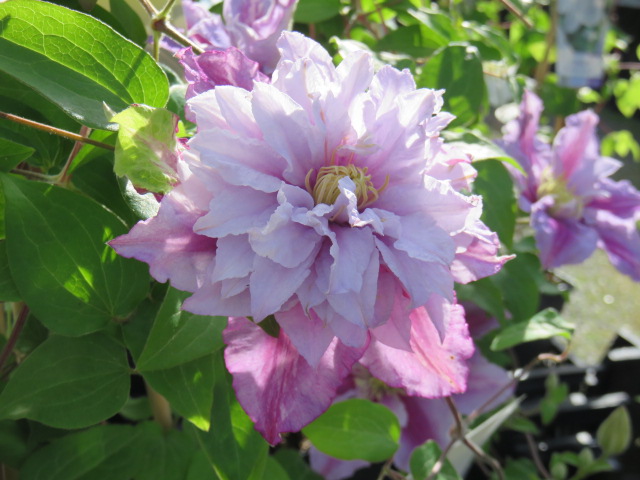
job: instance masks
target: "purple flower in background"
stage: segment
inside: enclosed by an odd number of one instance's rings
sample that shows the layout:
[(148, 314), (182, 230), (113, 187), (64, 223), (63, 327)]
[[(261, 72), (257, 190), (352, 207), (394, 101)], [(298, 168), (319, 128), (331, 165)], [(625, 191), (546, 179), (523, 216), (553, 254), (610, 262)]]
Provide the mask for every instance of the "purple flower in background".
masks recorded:
[[(387, 379), (376, 378), (376, 374), (364, 368), (362, 362), (355, 365), (350, 376), (346, 379), (338, 391), (339, 395), (335, 401), (339, 401), (354, 397), (365, 398), (381, 403), (391, 409), (397, 416), (402, 428), (399, 448), (394, 457), (394, 464), (402, 470), (409, 471), (409, 459), (414, 449), (431, 439), (439, 443), (441, 448), (445, 448), (451, 439), (450, 433), (455, 429), (455, 422), (446, 401), (441, 398), (425, 398), (406, 388), (387, 383)], [(468, 362), (468, 375), (466, 392), (452, 395), (457, 408), (464, 416), (480, 408), (488, 410), (511, 398), (513, 388), (507, 388), (500, 394), (501, 389), (509, 384), (510, 377), (507, 371), (489, 362), (476, 350)], [(328, 456), (311, 447), (310, 459), (313, 469), (322, 474), (326, 480), (338, 480), (351, 477), (356, 470), (369, 464), (364, 461), (343, 461)], [(472, 336), (477, 339), (498, 325), (473, 307), (471, 315), (467, 315)], [(421, 347), (428, 352), (430, 359), (442, 360), (448, 353), (446, 340), (441, 346), (423, 344), (422, 338), (414, 340), (422, 343)], [(454, 305), (449, 312), (452, 328), (460, 328), (464, 323), (464, 310), (460, 305)], [(400, 362), (393, 364), (399, 369), (412, 369), (412, 362)], [(415, 348), (416, 353), (422, 349)]]
[[(196, 314), (233, 316), (225, 334), (227, 363), (240, 402), (269, 442), (276, 443), (279, 433), (299, 429), (328, 407), (341, 381), (359, 358), (378, 377), (424, 396), (437, 397), (465, 390), (464, 360), (472, 353), (465, 347), (466, 328), (449, 326), (454, 281), (467, 282), (495, 273), (509, 257), (497, 257), (498, 239), (481, 221), (481, 198), (458, 193), (474, 175), (469, 159), (444, 145), (438, 134), (453, 117), (440, 111), (443, 91), (416, 88), (411, 73), (386, 66), (374, 74), (370, 53), (356, 51), (335, 68), (329, 54), (317, 43), (299, 34), (285, 32), (279, 41), (281, 56), (270, 83), (257, 81), (241, 86), (219, 86), (191, 98), (188, 104), (198, 128), (179, 164), (180, 185), (163, 198), (159, 213), (110, 243), (119, 254), (149, 262), (152, 276), (193, 294), (182, 307)], [(405, 361), (420, 337), (431, 345), (450, 344), (457, 353), (443, 359), (451, 364), (429, 375), (418, 368), (396, 371), (378, 359)], [(269, 335), (255, 324), (267, 319), (278, 327)]]
[[(224, 50), (235, 46), (247, 57), (257, 63), (262, 72), (270, 74), (277, 64), (279, 57), (276, 43), (282, 31), (288, 29), (298, 0), (225, 0), (223, 6), (223, 20), (219, 15), (211, 13), (202, 3), (183, 0), (182, 4), (187, 27), (187, 37), (206, 51), (215, 50)], [(177, 51), (179, 47), (170, 40), (163, 43), (168, 49)]]
[(580, 263), (590, 256), (596, 248), (605, 249), (614, 267), (640, 282), (640, 237), (635, 223), (640, 219), (640, 193), (627, 181), (614, 181), (608, 177), (621, 167), (621, 162), (600, 155), (596, 128), (599, 118), (593, 111), (584, 111), (566, 118), (566, 126), (559, 131), (551, 146), (537, 137), (538, 124), (543, 107), (541, 100), (531, 92), (524, 92), (520, 117), (505, 126), (505, 135), (499, 143), (523, 168), (524, 174), (514, 168), (510, 168), (520, 192), (520, 207), (530, 215), (542, 264), (546, 268), (554, 268), (562, 265)]

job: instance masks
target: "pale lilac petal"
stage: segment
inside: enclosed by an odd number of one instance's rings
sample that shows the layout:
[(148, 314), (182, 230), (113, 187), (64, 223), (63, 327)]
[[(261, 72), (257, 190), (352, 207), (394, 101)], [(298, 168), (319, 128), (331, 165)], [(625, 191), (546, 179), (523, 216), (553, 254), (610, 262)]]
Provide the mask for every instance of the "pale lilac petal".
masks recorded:
[[(520, 115), (518, 119), (506, 125), (504, 129), (505, 134), (501, 140), (497, 142), (508, 154), (518, 161), (532, 182), (539, 178), (541, 173), (550, 163), (551, 148), (537, 137), (538, 127), (543, 105), (539, 97), (529, 91), (524, 92), (520, 109)], [(516, 170), (510, 170), (515, 174)]]
[(276, 339), (246, 318), (230, 318), (229, 323), (223, 334), (227, 347), (225, 351), (225, 361), (228, 371), (233, 375), (233, 386), (238, 400), (255, 424), (255, 428), (273, 445), (279, 442), (281, 433), (298, 431), (317, 417), (329, 407), (342, 381), (349, 373), (353, 365), (361, 355), (362, 350), (344, 347), (336, 338), (330, 345), (316, 368), (311, 367), (297, 351), (282, 329)]
[(555, 177), (566, 179), (572, 190), (581, 193), (593, 185), (600, 175), (598, 171), (600, 162), (599, 145), (595, 129), (599, 119), (597, 115), (591, 111), (584, 111), (566, 118), (566, 126), (559, 131), (554, 140), (554, 152), (556, 159), (553, 165)]
[(298, 302), (292, 309), (285, 311), (276, 313), (275, 316), (278, 323), (285, 332), (298, 351), (307, 361), (313, 368), (317, 367), (322, 357), (335, 337), (334, 332), (312, 311), (306, 314), (301, 305)]
[(500, 242), (497, 235), (479, 221), (475, 227), (455, 236), (454, 240), (457, 246), (456, 255), (451, 267), (451, 271), (456, 282), (464, 284), (498, 273), (506, 262), (514, 258), (514, 255), (497, 256), (500, 246)]
[(599, 236), (599, 244), (606, 252), (611, 262), (616, 268), (636, 281), (640, 281), (640, 235), (634, 221), (622, 219), (606, 211), (600, 211), (597, 216), (595, 228)]
[(606, 178), (599, 181), (600, 194), (588, 203), (587, 209), (605, 210), (621, 218), (629, 218), (640, 219), (640, 193), (628, 180), (614, 181)]
[(296, 185), (302, 186), (309, 171), (322, 165), (324, 158), (324, 149), (322, 140), (309, 122), (305, 111), (285, 94), (270, 85), (260, 84), (255, 87), (253, 97), (253, 109), (254, 115), (263, 132), (265, 141), (288, 162), (289, 166), (284, 173), (284, 178)]
[(176, 55), (183, 66), (188, 85), (186, 97), (187, 100), (197, 95), (222, 85), (232, 85), (247, 90), (251, 90), (255, 82), (267, 82), (268, 78), (259, 71), (259, 64), (248, 58), (237, 48), (231, 47), (224, 50), (210, 50), (196, 56), (190, 47), (180, 50)]
[(264, 257), (256, 256), (254, 260), (253, 271), (250, 278), (251, 310), (253, 316), (256, 321), (260, 321), (269, 315), (277, 312), (284, 303), (292, 297), (310, 273), (310, 265), (314, 259), (310, 258), (294, 268), (286, 268)]
[(403, 396), (403, 402), (409, 418), (408, 428), (403, 429), (400, 438), (400, 445), (394, 456), (394, 464), (404, 470), (409, 470), (409, 460), (414, 449), (431, 439), (437, 442), (444, 449), (451, 438), (449, 433), (456, 423), (444, 399), (429, 399), (417, 397)]
[(222, 290), (223, 286), (222, 282), (211, 283), (209, 282), (200, 287), (193, 295), (185, 300), (182, 307), (185, 310), (200, 315), (223, 316), (229, 316), (250, 315), (250, 298), (248, 289), (234, 296), (228, 297), (224, 296)]
[(424, 307), (416, 309), (411, 313), (411, 345), (413, 352), (392, 348), (381, 343), (374, 338), (360, 361), (373, 375), (392, 387), (405, 389), (407, 394), (430, 398), (436, 398), (465, 391), (468, 371), (465, 361), (473, 354), (474, 348), (464, 318), (464, 311), (461, 306), (457, 305), (452, 307), (445, 338), (442, 344), (437, 330)]
[(597, 246), (598, 236), (595, 230), (572, 218), (562, 219), (556, 219), (547, 213), (549, 199), (546, 197), (532, 206), (531, 222), (535, 232), (536, 243), (540, 252), (540, 259), (544, 268), (553, 268), (567, 264), (575, 264), (580, 263), (590, 256)]
[[(322, 239), (313, 229), (295, 222), (291, 218), (294, 208), (290, 203), (281, 203), (274, 212), (266, 225), (260, 230), (256, 229), (249, 234), (249, 240), (254, 251), (257, 255), (268, 258), (282, 266), (288, 268), (296, 267), (318, 252)], [(289, 243), (292, 238), (296, 242)]]
[[(411, 334), (411, 325), (409, 303), (408, 299), (401, 292), (396, 290), (396, 295), (392, 296), (393, 306), (388, 319), (385, 323), (372, 330), (373, 337), (379, 342), (391, 348), (413, 352), (410, 344)], [(391, 296), (391, 291), (385, 294)]]
[(253, 259), (251, 246), (246, 235), (229, 235), (218, 239), (217, 244), (216, 260), (212, 275), (212, 281), (219, 281), (227, 279), (245, 278), (251, 271), (253, 266)]
[(240, 235), (246, 233), (253, 228), (261, 228), (267, 223), (272, 213), (277, 207), (274, 194), (269, 194), (245, 187), (234, 187), (225, 189), (217, 194), (211, 204), (209, 212), (198, 220), (194, 226), (194, 231), (200, 234), (215, 237), (223, 237), (227, 235)]
[(170, 280), (174, 288), (194, 292), (202, 283), (208, 267), (214, 257), (216, 248), (216, 239), (194, 233), (194, 225), (203, 213), (201, 206), (209, 197), (197, 178), (191, 176), (163, 198), (157, 215), (134, 226), (128, 234), (120, 236), (110, 241), (109, 245), (124, 257), (137, 259), (150, 264), (150, 274), (161, 283)]
[(438, 263), (420, 261), (412, 258), (407, 254), (387, 245), (383, 240), (376, 238), (375, 242), (385, 264), (398, 278), (402, 283), (412, 299), (411, 307), (415, 308), (426, 303), (431, 293), (436, 293), (447, 298), (452, 298), (453, 286), (453, 279), (448, 268)]
[(278, 177), (282, 169), (277, 167), (285, 164), (284, 160), (261, 140), (243, 137), (222, 129), (212, 129), (203, 131), (203, 135), (193, 137), (188, 145), (199, 152), (202, 163), (213, 167), (223, 179), (231, 185), (246, 186), (265, 192), (277, 192), (282, 184), (282, 179)]

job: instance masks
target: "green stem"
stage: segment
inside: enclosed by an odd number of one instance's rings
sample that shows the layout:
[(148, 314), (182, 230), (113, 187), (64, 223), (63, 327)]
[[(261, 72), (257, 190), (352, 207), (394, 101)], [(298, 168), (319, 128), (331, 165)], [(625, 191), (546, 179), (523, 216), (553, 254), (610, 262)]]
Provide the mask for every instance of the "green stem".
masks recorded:
[(104, 149), (114, 151), (115, 147), (89, 138), (87, 137), (48, 125), (24, 118), (16, 115), (3, 112), (0, 112), (0, 117), (11, 121), (17, 123), (31, 127), (45, 132), (63, 137), (71, 140), (96, 146)]
[(530, 29), (534, 27), (530, 20), (528, 20), (518, 8), (509, 0), (499, 0), (504, 6), (520, 20)]
[(12, 353), (14, 348), (26, 322), (28, 316), (29, 310), (27, 306), (23, 304), (19, 314), (16, 322), (12, 329), (11, 333), (8, 340), (0, 354), (0, 371), (1, 371), (6, 361)]
[(176, 2), (176, 0), (168, 0), (168, 1), (161, 11), (157, 14), (155, 18), (157, 19), (161, 19), (168, 18), (172, 9), (174, 6)]

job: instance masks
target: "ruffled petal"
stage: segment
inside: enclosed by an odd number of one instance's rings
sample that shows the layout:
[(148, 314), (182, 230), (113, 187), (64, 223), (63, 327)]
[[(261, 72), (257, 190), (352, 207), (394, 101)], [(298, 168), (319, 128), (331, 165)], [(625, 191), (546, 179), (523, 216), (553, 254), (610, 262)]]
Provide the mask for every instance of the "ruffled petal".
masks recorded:
[(594, 229), (585, 225), (578, 220), (572, 218), (558, 219), (551, 216), (547, 213), (547, 209), (552, 205), (553, 200), (549, 197), (545, 197), (532, 206), (531, 223), (535, 231), (536, 243), (540, 252), (540, 259), (544, 268), (554, 268), (562, 265), (580, 263), (590, 256), (597, 247), (598, 235)]
[(298, 431), (317, 417), (329, 407), (342, 381), (349, 373), (353, 365), (361, 355), (362, 350), (345, 347), (335, 338), (322, 357), (317, 367), (313, 368), (297, 351), (284, 331), (280, 330), (278, 338), (272, 337), (246, 318), (230, 318), (229, 323), (223, 334), (226, 345), (225, 360), (227, 368), (233, 377), (233, 386), (239, 402), (255, 424), (256, 428), (271, 445), (280, 442), (280, 433)]
[(450, 308), (447, 330), (442, 344), (439, 334), (425, 308), (419, 308), (411, 311), (411, 344), (412, 352), (393, 348), (383, 344), (374, 338), (360, 361), (373, 375), (392, 387), (405, 389), (407, 394), (429, 398), (436, 398), (464, 392), (466, 388), (468, 369), (465, 362), (475, 351), (464, 318), (464, 309), (459, 305), (454, 305)]

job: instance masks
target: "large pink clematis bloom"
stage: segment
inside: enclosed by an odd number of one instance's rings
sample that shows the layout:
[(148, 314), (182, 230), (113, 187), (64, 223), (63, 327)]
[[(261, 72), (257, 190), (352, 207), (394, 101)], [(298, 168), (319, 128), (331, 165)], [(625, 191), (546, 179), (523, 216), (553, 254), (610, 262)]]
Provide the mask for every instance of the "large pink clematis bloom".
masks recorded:
[[(370, 54), (355, 52), (335, 68), (329, 55), (319, 44), (299, 34), (285, 32), (278, 43), (282, 55), (270, 82), (256, 82), (242, 86), (219, 86), (191, 98), (188, 104), (199, 128), (180, 162), (181, 185), (164, 197), (157, 216), (135, 225), (131, 232), (110, 242), (119, 254), (149, 262), (151, 274), (160, 281), (170, 280), (175, 287), (193, 292), (182, 307), (194, 313), (233, 316), (225, 334), (227, 367), (233, 374), (238, 398), (265, 437), (274, 444), (281, 432), (299, 429), (328, 407), (341, 380), (359, 358), (391, 383), (402, 382), (422, 395), (437, 397), (465, 389), (464, 346), (437, 371), (447, 375), (423, 375), (419, 369), (407, 370), (407, 376), (374, 359), (373, 349), (390, 358), (414, 351), (416, 335), (429, 337), (430, 344), (465, 342), (464, 330), (450, 327), (447, 312), (453, 305), (453, 281), (466, 282), (495, 273), (509, 257), (497, 257), (498, 239), (480, 220), (481, 198), (458, 193), (474, 177), (468, 158), (446, 147), (438, 135), (452, 117), (440, 111), (443, 92), (416, 88), (410, 72), (387, 67), (374, 74)], [(255, 325), (267, 318), (279, 327), (270, 335)], [(277, 399), (282, 408), (277, 411), (264, 405), (275, 405)], [(254, 368), (255, 357), (262, 359), (260, 369)]]
[[(261, 70), (267, 74), (272, 72), (279, 58), (276, 42), (282, 31), (289, 28), (298, 0), (225, 0), (223, 4), (223, 16), (211, 13), (201, 4), (187, 0), (183, 0), (182, 4), (187, 27), (187, 37), (206, 51), (217, 51), (235, 47), (241, 51), (250, 59), (256, 62)], [(164, 46), (169, 49), (177, 51), (179, 48), (171, 41), (165, 41)]]
[(566, 117), (566, 126), (559, 131), (551, 146), (537, 137), (538, 125), (543, 106), (539, 98), (531, 92), (524, 92), (520, 117), (505, 126), (505, 136), (498, 143), (521, 164), (525, 173), (510, 169), (520, 191), (520, 205), (523, 210), (531, 214), (531, 220), (543, 267), (550, 268), (583, 262), (597, 248), (605, 249), (614, 267), (640, 282), (640, 236), (635, 224), (640, 218), (640, 193), (627, 181), (614, 181), (608, 177), (621, 167), (620, 161), (601, 156), (596, 131), (598, 116), (590, 110)]

